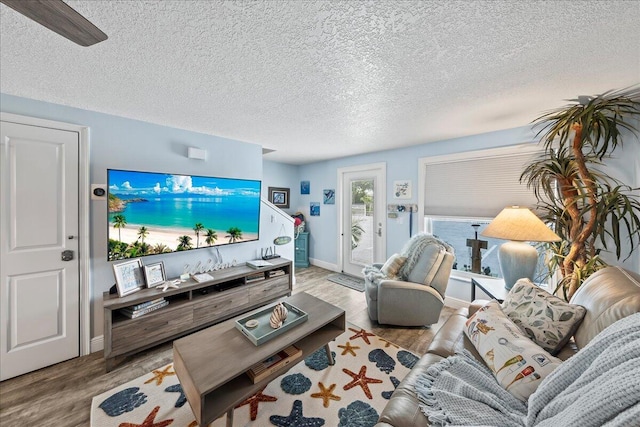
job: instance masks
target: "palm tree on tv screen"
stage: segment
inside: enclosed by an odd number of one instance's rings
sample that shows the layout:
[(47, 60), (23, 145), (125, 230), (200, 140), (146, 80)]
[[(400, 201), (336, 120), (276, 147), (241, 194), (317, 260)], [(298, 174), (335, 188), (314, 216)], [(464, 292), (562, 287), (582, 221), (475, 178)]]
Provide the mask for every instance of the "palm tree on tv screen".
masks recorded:
[(138, 230), (137, 234), (143, 244), (144, 244), (144, 239), (148, 236), (149, 232), (148, 228), (144, 226), (141, 226)]
[(121, 214), (116, 214), (113, 218), (113, 222), (114, 228), (118, 228), (119, 237), (119, 241), (121, 241), (121, 234), (120, 230), (121, 228), (125, 228), (127, 222), (125, 216)]
[(183, 251), (191, 249), (193, 249), (193, 246), (191, 242), (192, 241), (191, 237), (187, 235), (183, 235), (178, 238), (179, 243), (176, 250), (179, 251)]
[(173, 251), (166, 245), (162, 243), (157, 243), (157, 244), (153, 246), (153, 252), (157, 254), (168, 253)]
[(229, 243), (233, 243), (238, 241), (242, 239), (242, 230), (237, 227), (232, 227), (226, 231), (228, 233), (226, 237), (229, 239)]
[(193, 229), (196, 235), (196, 248), (199, 248), (199, 240), (200, 234), (205, 228), (202, 223), (196, 223)]
[(205, 233), (206, 240), (205, 241), (207, 245), (212, 246), (218, 238), (217, 233), (215, 230), (211, 229), (207, 229), (206, 234)]

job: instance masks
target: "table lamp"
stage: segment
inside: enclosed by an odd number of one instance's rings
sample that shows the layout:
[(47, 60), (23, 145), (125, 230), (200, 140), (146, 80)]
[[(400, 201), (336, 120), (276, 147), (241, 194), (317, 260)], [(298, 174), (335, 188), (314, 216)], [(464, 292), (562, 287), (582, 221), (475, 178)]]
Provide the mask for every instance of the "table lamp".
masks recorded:
[(538, 253), (536, 249), (526, 242), (556, 242), (562, 240), (550, 229), (528, 208), (516, 206), (504, 208), (481, 233), (482, 236), (502, 239), (510, 241), (501, 245), (498, 252), (498, 258), (506, 289), (510, 290), (518, 279), (525, 278), (533, 279), (538, 259)]

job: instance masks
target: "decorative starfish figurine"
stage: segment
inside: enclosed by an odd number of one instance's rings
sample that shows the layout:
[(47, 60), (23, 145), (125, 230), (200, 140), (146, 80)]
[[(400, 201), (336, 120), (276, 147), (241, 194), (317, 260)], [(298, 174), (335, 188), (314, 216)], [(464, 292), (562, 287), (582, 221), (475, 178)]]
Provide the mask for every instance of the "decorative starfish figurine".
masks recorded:
[(153, 377), (146, 381), (145, 380), (145, 384), (151, 383), (151, 382), (155, 380), (156, 381), (156, 385), (161, 385), (165, 377), (170, 376), (176, 375), (174, 371), (170, 371), (173, 365), (171, 364), (161, 371), (159, 370), (154, 370), (152, 371), (154, 375)]
[(386, 340), (382, 338), (379, 338), (379, 340), (385, 343), (385, 348), (392, 347), (399, 348), (399, 346)]
[(358, 346), (352, 346), (348, 340), (345, 345), (338, 345), (338, 347), (343, 349), (343, 351), (340, 355), (345, 355), (348, 353), (353, 354), (351, 355), (356, 356), (355, 350), (360, 349), (360, 347)]
[(359, 337), (363, 339), (366, 343), (370, 345), (371, 344), (368, 338), (370, 336), (375, 336), (375, 334), (371, 333), (368, 332), (363, 329), (358, 330), (351, 328), (347, 328), (356, 334), (348, 339), (352, 340)]
[(353, 378), (353, 379), (350, 383), (346, 384), (343, 388), (345, 391), (359, 385), (363, 390), (365, 394), (369, 399), (373, 398), (370, 390), (368, 386), (369, 383), (382, 383), (383, 381), (378, 379), (370, 378), (366, 377), (366, 366), (363, 365), (360, 370), (358, 374), (355, 373), (343, 367), (343, 372), (344, 372)]
[(272, 402), (277, 401), (277, 397), (266, 395), (263, 394), (264, 388), (235, 407), (238, 408), (246, 405), (250, 405), (250, 415), (251, 421), (255, 421), (257, 417), (259, 402)]
[(156, 290), (161, 288), (162, 292), (166, 292), (169, 288), (174, 288), (179, 289), (178, 283), (181, 282), (179, 280), (175, 281), (166, 281), (156, 286)]
[(294, 400), (293, 407), (291, 412), (288, 417), (273, 415), (269, 418), (272, 424), (281, 427), (297, 426), (312, 427), (319, 427), (325, 425), (325, 420), (321, 418), (307, 418), (303, 417), (302, 410), (303, 412), (302, 403), (300, 400)]
[(119, 427), (165, 427), (173, 423), (173, 419), (164, 420), (156, 423), (155, 418), (161, 406), (156, 406), (152, 411), (145, 419), (142, 424), (137, 424), (125, 422), (120, 424)]
[(311, 394), (311, 398), (323, 398), (323, 406), (328, 409), (330, 400), (340, 401), (342, 398), (332, 393), (335, 388), (337, 384), (333, 384), (327, 389), (322, 382), (319, 382), (318, 385), (320, 389), (320, 392)]

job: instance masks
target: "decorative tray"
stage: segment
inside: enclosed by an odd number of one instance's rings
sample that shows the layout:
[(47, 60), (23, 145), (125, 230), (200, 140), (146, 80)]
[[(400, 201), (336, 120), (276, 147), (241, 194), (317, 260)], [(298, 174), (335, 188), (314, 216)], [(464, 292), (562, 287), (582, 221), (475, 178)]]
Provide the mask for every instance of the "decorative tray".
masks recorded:
[[(302, 310), (286, 302), (281, 302), (288, 310), (288, 316), (280, 328), (274, 329), (271, 327), (269, 322), (271, 314), (276, 304), (272, 304), (255, 313), (242, 317), (235, 321), (236, 328), (244, 335), (255, 345), (257, 346), (276, 337), (298, 325), (304, 322), (308, 319), (308, 314)], [(247, 322), (258, 320), (258, 326), (251, 328), (246, 326)]]

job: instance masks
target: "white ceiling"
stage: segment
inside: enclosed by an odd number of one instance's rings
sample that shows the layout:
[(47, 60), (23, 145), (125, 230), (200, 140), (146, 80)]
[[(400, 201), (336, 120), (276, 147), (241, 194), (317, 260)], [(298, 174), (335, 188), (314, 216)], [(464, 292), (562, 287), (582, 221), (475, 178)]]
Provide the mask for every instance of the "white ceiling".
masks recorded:
[(4, 6), (0, 6), (0, 90), (6, 93), (259, 144), (276, 152), (265, 155), (266, 159), (296, 164), (411, 145), (526, 125), (541, 113), (579, 95), (591, 95), (640, 83), (640, 1), (264, 1), (107, 1), (87, 0), (67, 2), (110, 36), (107, 41), (88, 48), (78, 46)]

